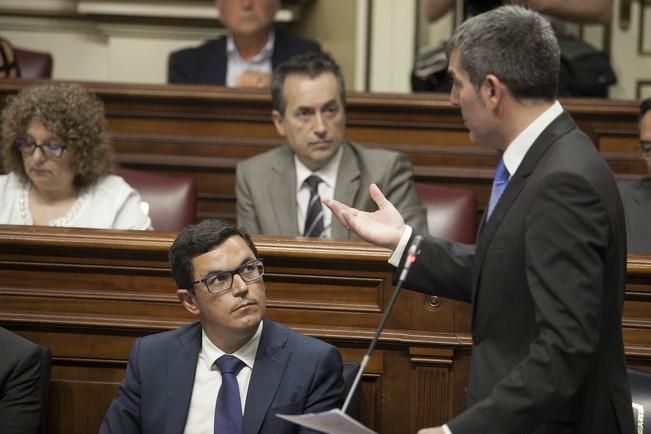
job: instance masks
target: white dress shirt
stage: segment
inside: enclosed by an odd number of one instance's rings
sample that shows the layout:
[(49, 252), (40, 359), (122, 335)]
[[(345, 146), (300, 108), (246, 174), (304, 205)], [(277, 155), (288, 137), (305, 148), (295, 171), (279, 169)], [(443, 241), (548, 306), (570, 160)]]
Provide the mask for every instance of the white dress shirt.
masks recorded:
[[(193, 388), (184, 434), (214, 434), (214, 416), (217, 397), (222, 381), (221, 374), (214, 363), (220, 357), (226, 353), (213, 344), (202, 329), (202, 346), (198, 357)], [(255, 334), (249, 341), (232, 355), (240, 359), (245, 365), (237, 375), (241, 404), (243, 413), (253, 367), (263, 327), (262, 320)]]
[(275, 38), (275, 33), (271, 30), (267, 42), (261, 51), (248, 61), (246, 61), (241, 57), (239, 52), (231, 35), (227, 35), (226, 46), (227, 65), (226, 72), (226, 87), (237, 87), (237, 79), (239, 75), (248, 70), (260, 72), (268, 74), (272, 74), (272, 65), (271, 61)]
[[(296, 175), (296, 185), (298, 233), (303, 234), (310, 197), (310, 188), (303, 182), (311, 175), (317, 175), (324, 181), (318, 184), (319, 196), (323, 199), (333, 199), (336, 185), (337, 176), (343, 152), (343, 146), (340, 146), (333, 158), (322, 168), (314, 172), (309, 169), (294, 154), (294, 159)], [(323, 206), (324, 216), (324, 231), (321, 238), (331, 238), (331, 232), (332, 214), (328, 207)]]

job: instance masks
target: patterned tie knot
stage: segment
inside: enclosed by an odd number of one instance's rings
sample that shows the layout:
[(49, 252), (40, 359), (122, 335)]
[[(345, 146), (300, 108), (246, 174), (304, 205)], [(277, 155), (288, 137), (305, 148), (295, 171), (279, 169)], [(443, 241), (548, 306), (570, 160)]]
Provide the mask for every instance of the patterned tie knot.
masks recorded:
[(312, 192), (317, 193), (318, 191), (318, 186), (323, 180), (317, 175), (312, 175), (307, 178), (304, 182), (310, 189)]
[(232, 374), (237, 375), (241, 369), (245, 366), (244, 362), (238, 358), (234, 356), (226, 354), (217, 359), (215, 363), (222, 375), (225, 374)]

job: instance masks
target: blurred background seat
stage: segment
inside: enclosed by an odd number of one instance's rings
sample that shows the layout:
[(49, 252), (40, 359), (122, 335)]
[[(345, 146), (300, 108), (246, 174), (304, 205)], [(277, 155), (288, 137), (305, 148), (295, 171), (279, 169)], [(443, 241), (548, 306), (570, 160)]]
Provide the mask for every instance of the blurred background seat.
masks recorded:
[(22, 79), (48, 79), (52, 77), (53, 60), (51, 54), (44, 52), (40, 52), (17, 48), (14, 49), (14, 50)]
[(115, 167), (113, 173), (124, 178), (126, 182), (139, 192), (143, 201), (149, 203), (149, 214), (154, 230), (178, 232), (186, 226), (195, 222), (197, 194), (195, 181), (191, 177), (161, 175), (149, 172)]
[(431, 235), (453, 241), (468, 244), (475, 244), (477, 202), (475, 192), (470, 189), (446, 187), (429, 184), (416, 183), (415, 188), (421, 200), (427, 211), (428, 228)]

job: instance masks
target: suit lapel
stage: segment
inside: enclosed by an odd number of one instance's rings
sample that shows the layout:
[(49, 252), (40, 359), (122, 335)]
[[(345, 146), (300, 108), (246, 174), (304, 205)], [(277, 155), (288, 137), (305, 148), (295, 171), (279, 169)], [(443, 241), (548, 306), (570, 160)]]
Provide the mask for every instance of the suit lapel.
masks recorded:
[(275, 323), (265, 319), (263, 329), (249, 386), (242, 425), (242, 433), (258, 433), (270, 407), (274, 397), (281, 382), (290, 357), (289, 351), (284, 349), (286, 339), (282, 332)]
[(271, 174), (271, 178), (268, 185), (268, 192), (270, 200), (270, 209), (273, 214), (280, 235), (289, 236), (295, 236), (298, 226), (296, 206), (296, 171), (294, 165), (293, 154), (286, 144), (285, 149), (277, 161), (273, 162)]
[(167, 377), (165, 393), (166, 407), (166, 413), (165, 434), (181, 434), (185, 426), (192, 394), (198, 357), (201, 347), (201, 325), (197, 323), (189, 327), (187, 331), (178, 338), (177, 344), (169, 349), (167, 356)]
[(500, 199), (494, 209), (491, 216), (487, 221), (485, 212), (480, 226), (473, 265), (473, 289), (471, 301), (473, 306), (473, 319), (475, 314), (477, 293), (482, 269), (486, 254), (494, 236), (505, 217), (511, 210), (517, 198), (526, 185), (526, 180), (536, 168), (543, 155), (560, 136), (575, 128), (575, 124), (568, 112), (563, 112), (542, 132), (527, 152), (517, 170), (510, 180)]
[[(357, 157), (353, 151), (352, 146), (348, 143), (343, 144), (343, 153), (338, 171), (334, 194), (334, 198), (342, 203), (350, 206), (354, 206), (354, 201), (359, 192), (360, 184), (360, 170)], [(351, 237), (351, 234), (333, 215), (331, 227), (331, 235), (333, 239), (346, 239)]]

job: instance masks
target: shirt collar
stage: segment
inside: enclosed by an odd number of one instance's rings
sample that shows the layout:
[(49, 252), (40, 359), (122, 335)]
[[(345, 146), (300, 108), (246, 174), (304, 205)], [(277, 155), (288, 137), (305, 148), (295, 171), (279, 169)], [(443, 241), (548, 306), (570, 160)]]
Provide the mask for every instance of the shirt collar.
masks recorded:
[(327, 185), (331, 188), (334, 188), (339, 168), (343, 153), (344, 144), (342, 144), (337, 151), (331, 160), (323, 167), (314, 172), (307, 168), (300, 160), (296, 154), (294, 154), (294, 159), (296, 171), (297, 191), (300, 191), (303, 186), (304, 181), (313, 174), (318, 175), (323, 181)]
[[(271, 29), (266, 43), (260, 52), (253, 57), (248, 63), (259, 63), (271, 59), (273, 53), (273, 49), (275, 40), (275, 31)], [(226, 45), (226, 50), (228, 58), (232, 58), (235, 57), (241, 60), (242, 59), (238, 51), (231, 33), (229, 32), (227, 36)]]
[[(263, 327), (263, 321), (261, 321), (255, 333), (250, 340), (239, 349), (232, 354), (245, 363), (251, 370), (253, 367)], [(203, 359), (206, 364), (208, 369), (213, 369), (214, 362), (220, 357), (226, 353), (212, 342), (202, 328), (202, 347), (201, 351), (204, 355)]]
[(502, 157), (510, 177), (516, 172), (528, 151), (539, 136), (564, 110), (557, 100), (552, 105), (524, 129), (508, 146)]

